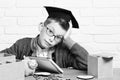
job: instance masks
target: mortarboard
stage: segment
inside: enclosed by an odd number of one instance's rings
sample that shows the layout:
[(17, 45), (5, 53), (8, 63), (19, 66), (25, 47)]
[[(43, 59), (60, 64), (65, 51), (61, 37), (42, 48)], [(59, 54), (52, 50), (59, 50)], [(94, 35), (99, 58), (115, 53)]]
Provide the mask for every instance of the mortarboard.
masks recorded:
[(49, 16), (48, 17), (58, 18), (62, 18), (68, 22), (70, 22), (70, 19), (72, 23), (72, 27), (75, 28), (79, 28), (79, 27), (78, 23), (70, 10), (68, 10), (61, 8), (53, 7), (45, 6), (45, 7), (47, 11)]

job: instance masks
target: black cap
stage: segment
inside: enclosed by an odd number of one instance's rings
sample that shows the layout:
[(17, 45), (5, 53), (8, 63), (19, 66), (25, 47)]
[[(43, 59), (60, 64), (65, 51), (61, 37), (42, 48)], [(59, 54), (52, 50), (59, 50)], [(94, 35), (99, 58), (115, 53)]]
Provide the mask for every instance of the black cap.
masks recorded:
[(45, 6), (45, 7), (47, 11), (49, 16), (48, 15), (48, 19), (50, 17), (56, 18), (54, 17), (62, 18), (68, 22), (70, 22), (70, 19), (72, 23), (72, 27), (75, 28), (79, 28), (78, 22), (76, 20), (71, 11), (65, 9), (54, 7)]

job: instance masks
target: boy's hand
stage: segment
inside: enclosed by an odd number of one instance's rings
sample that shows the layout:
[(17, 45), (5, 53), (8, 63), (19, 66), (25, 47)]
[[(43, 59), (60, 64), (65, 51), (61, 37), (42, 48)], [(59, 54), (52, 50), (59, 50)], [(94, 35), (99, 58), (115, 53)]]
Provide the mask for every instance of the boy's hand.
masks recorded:
[(68, 37), (62, 41), (64, 42), (62, 43), (66, 44), (69, 49), (71, 49), (71, 47), (77, 42), (73, 41), (70, 37)]
[(72, 24), (70, 20), (69, 24), (70, 26), (67, 32), (64, 37), (64, 39), (67, 39), (71, 34)]
[(36, 61), (37, 60), (29, 60), (28, 63), (29, 68), (33, 70), (36, 69), (36, 68), (38, 65)]
[(70, 50), (71, 48), (75, 43), (75, 41), (73, 41), (70, 37), (72, 30), (71, 32), (72, 26), (71, 20), (70, 23), (69, 21), (70, 26), (67, 32), (64, 37), (63, 43), (65, 43)]
[(28, 76), (34, 73), (36, 68), (38, 65), (36, 61), (37, 60), (32, 60), (28, 57), (24, 57), (24, 61), (23, 59), (25, 71), (25, 76)]

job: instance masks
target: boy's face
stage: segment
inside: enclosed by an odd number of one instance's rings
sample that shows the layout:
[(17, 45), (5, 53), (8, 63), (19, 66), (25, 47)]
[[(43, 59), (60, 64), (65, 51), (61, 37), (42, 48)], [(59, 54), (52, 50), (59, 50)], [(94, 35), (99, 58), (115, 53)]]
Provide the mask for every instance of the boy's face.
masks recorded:
[(46, 25), (42, 24), (41, 26), (43, 27), (40, 33), (39, 40), (38, 44), (39, 43), (43, 48), (49, 48), (54, 46), (60, 42), (61, 42), (61, 41), (66, 33), (67, 31), (64, 30), (61, 26), (60, 24), (59, 26), (59, 23), (53, 20), (52, 19), (50, 23)]

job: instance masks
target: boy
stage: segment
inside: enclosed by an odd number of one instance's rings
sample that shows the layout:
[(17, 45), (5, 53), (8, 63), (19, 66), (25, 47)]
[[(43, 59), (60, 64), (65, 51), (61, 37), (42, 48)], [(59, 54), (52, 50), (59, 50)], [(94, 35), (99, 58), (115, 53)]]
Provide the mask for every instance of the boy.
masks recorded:
[(37, 64), (35, 61), (31, 60), (28, 58), (24, 58), (24, 56), (44, 57), (48, 57), (54, 60), (59, 66), (63, 68), (72, 67), (76, 69), (87, 70), (87, 56), (88, 54), (86, 50), (82, 47), (73, 41), (69, 36), (70, 31), (71, 27), (69, 23), (72, 22), (72, 27), (78, 28), (78, 24), (71, 12), (67, 10), (59, 8), (53, 7), (45, 7), (47, 10), (49, 15), (45, 22), (40, 24), (40, 30), (39, 28), (40, 33), (37, 37), (33, 38), (24, 38), (17, 41), (11, 47), (1, 51), (0, 53), (2, 53), (16, 55), (16, 59), (22, 60), (23, 59), (25, 60), (26, 68), (26, 74), (24, 75), (28, 75), (34, 72), (37, 66)]

